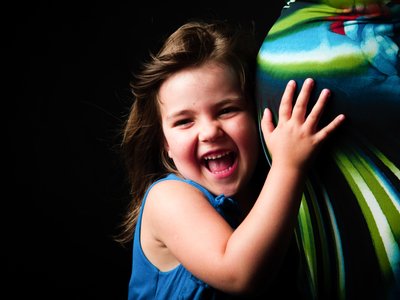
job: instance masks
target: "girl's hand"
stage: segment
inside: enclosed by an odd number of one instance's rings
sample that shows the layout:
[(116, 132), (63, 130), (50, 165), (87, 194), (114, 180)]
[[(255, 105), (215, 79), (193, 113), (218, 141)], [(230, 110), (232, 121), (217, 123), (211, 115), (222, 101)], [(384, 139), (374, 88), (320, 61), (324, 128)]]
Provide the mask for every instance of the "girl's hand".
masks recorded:
[(310, 159), (320, 144), (324, 140), (341, 124), (344, 119), (344, 115), (339, 115), (327, 125), (321, 129), (317, 128), (324, 107), (330, 94), (329, 89), (324, 89), (321, 93), (318, 99), (308, 116), (306, 116), (307, 106), (314, 83), (313, 79), (308, 78), (304, 83), (296, 102), (293, 108), (293, 98), (295, 93), (296, 85), (295, 81), (291, 80), (288, 84), (283, 95), (279, 110), (279, 120), (277, 126), (274, 125), (271, 111), (266, 107), (263, 118), (261, 122), (261, 126), (266, 145), (272, 157), (273, 166), (278, 164), (282, 167), (289, 168), (305, 169)]

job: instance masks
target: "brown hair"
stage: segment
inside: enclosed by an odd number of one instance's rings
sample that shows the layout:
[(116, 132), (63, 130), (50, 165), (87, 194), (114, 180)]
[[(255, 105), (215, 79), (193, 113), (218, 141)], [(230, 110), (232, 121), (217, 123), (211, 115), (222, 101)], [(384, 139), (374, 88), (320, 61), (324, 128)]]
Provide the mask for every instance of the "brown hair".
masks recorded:
[(122, 230), (116, 240), (124, 244), (132, 240), (142, 200), (147, 189), (153, 182), (171, 172), (176, 172), (176, 168), (164, 149), (164, 139), (159, 108), (158, 95), (159, 89), (163, 82), (173, 74), (185, 68), (196, 66), (212, 61), (229, 66), (237, 73), (243, 94), (253, 99), (254, 87), (254, 74), (257, 50), (253, 28), (247, 30), (238, 25), (234, 26), (224, 21), (204, 22), (190, 21), (179, 28), (166, 39), (164, 44), (156, 55), (151, 54), (148, 62), (144, 63), (141, 70), (134, 78), (131, 84), (134, 101), (127, 120), (123, 128), (122, 151), (128, 174), (132, 198), (122, 224)]

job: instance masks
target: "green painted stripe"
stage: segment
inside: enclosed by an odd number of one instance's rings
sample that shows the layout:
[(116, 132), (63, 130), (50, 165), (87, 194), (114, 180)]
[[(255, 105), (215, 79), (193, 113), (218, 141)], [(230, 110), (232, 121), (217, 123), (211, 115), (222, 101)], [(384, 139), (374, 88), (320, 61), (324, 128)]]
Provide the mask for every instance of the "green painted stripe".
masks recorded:
[(319, 19), (329, 17), (342, 11), (323, 4), (316, 4), (311, 7), (307, 7), (296, 11), (284, 18), (280, 18), (269, 31), (268, 35), (273, 38), (275, 34), (280, 34), (288, 29), (291, 33), (298, 26), (307, 22), (314, 19)]
[[(258, 58), (258, 64), (261, 70), (265, 72), (273, 72), (275, 77), (280, 78), (284, 78), (292, 76), (304, 76), (312, 72), (314, 77), (323, 76), (343, 76), (343, 72), (346, 71), (350, 72), (355, 75), (364, 73), (366, 69), (369, 65), (366, 62), (365, 57), (361, 53), (350, 55), (343, 55), (324, 61), (304, 61), (304, 56), (300, 62), (293, 61), (286, 63), (280, 59), (278, 60), (271, 60), (274, 54), (272, 53), (268, 53), (268, 58), (264, 57), (260, 54)], [(276, 71), (279, 70), (279, 73)]]
[(333, 232), (333, 236), (335, 248), (335, 253), (337, 276), (337, 290), (338, 300), (344, 300), (346, 297), (346, 280), (345, 267), (345, 263), (342, 245), (339, 228), (337, 222), (334, 210), (332, 206), (330, 198), (326, 190), (323, 188), (323, 198), (325, 202), (329, 215), (330, 226)]
[(382, 211), (371, 190), (364, 180), (362, 175), (366, 176), (364, 168), (356, 160), (355, 163), (357, 167), (353, 164), (354, 158), (352, 155), (349, 156), (343, 152), (337, 152), (335, 158), (337, 164), (344, 175), (356, 197), (365, 219), (368, 226), (382, 274), (388, 278), (393, 277), (394, 273), (393, 266), (396, 270), (399, 254), (399, 249), (386, 218)]
[(362, 168), (365, 172), (363, 172), (363, 177), (366, 183), (371, 189), (374, 194), (376, 199), (379, 199), (378, 203), (383, 212), (387, 219), (392, 232), (395, 237), (395, 240), (400, 241), (400, 209), (398, 201), (398, 197), (390, 188), (390, 183), (383, 181), (382, 177), (378, 176), (377, 173), (378, 167), (371, 161), (364, 158), (363, 151), (359, 150), (352, 154), (354, 160), (358, 165), (361, 164)]
[[(317, 284), (324, 285), (324, 290), (331, 290), (331, 276), (332, 272), (331, 267), (331, 260), (329, 256), (329, 250), (327, 233), (326, 232), (323, 218), (321, 212), (318, 199), (310, 180), (306, 180), (306, 188), (308, 192), (310, 205), (312, 209), (315, 223), (311, 223), (314, 225), (314, 232), (318, 237), (320, 251), (319, 252), (322, 257), (322, 269), (324, 273), (323, 276), (324, 281)], [(321, 279), (321, 275), (317, 278)]]
[(310, 291), (312, 295), (312, 299), (317, 299), (317, 280), (318, 276), (317, 271), (317, 263), (316, 254), (314, 233), (313, 232), (309, 207), (305, 198), (303, 194), (303, 197), (300, 206), (298, 217), (298, 225), (300, 236), (301, 247), (305, 256), (307, 265), (307, 276), (309, 277), (308, 284), (309, 282)]
[(369, 144), (368, 147), (376, 156), (383, 164), (385, 164), (388, 169), (390, 169), (393, 174), (400, 180), (400, 169), (395, 166), (384, 154), (375, 147), (373, 145)]

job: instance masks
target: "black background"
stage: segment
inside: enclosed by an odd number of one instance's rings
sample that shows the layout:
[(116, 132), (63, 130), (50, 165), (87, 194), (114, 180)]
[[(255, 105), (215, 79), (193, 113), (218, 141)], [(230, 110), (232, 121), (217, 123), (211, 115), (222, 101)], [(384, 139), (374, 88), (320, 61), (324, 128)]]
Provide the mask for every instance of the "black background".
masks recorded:
[(28, 3), (17, 2), (2, 8), (5, 19), (4, 32), (3, 83), (2, 120), (6, 122), (2, 142), (4, 165), (4, 182), (2, 218), (6, 222), (2, 227), (2, 254), (5, 264), (3, 281), (5, 299), (126, 299), (131, 266), (131, 245), (123, 248), (112, 240), (128, 199), (128, 188), (116, 148), (119, 141), (119, 131), (130, 103), (129, 84), (132, 74), (152, 50), (159, 46), (161, 40), (189, 18), (219, 18), (246, 23), (254, 21), (260, 42), (276, 19), (282, 6), (282, 1), (258, 4), (229, 2), (221, 3), (189, 2), (180, 6), (159, 6), (155, 3), (121, 2), (108, 2), (32, 1)]

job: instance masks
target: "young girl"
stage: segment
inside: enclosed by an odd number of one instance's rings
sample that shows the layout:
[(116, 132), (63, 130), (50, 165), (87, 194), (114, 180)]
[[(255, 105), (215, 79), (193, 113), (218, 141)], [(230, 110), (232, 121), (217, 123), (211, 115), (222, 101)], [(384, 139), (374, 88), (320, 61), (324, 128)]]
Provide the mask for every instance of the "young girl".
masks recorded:
[(226, 299), (232, 296), (250, 294), (267, 285), (272, 279), (286, 250), (298, 212), (305, 174), (311, 158), (322, 141), (345, 119), (340, 115), (320, 130), (317, 125), (329, 93), (325, 89), (307, 117), (306, 111), (313, 84), (311, 78), (305, 82), (293, 107), (296, 85), (294, 81), (289, 82), (282, 98), (276, 127), (271, 113), (267, 108), (261, 121), (261, 128), (266, 145), (272, 156), (272, 165), (262, 185), (258, 186), (261, 149), (253, 92), (256, 47), (251, 34), (222, 22), (209, 23), (189, 22), (181, 27), (167, 39), (160, 51), (149, 60), (132, 85), (135, 100), (124, 130), (123, 146), (132, 188), (133, 199), (124, 224), (125, 228), (120, 240), (127, 243), (134, 235), (132, 273), (129, 285), (129, 299)]

